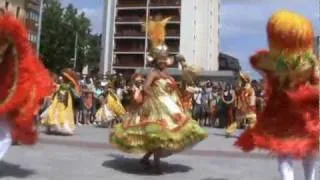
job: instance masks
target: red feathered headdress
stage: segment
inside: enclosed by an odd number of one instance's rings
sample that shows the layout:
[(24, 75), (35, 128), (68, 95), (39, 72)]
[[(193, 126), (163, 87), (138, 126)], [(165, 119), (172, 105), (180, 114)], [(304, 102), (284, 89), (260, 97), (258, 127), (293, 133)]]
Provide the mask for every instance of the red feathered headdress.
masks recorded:
[(34, 119), (42, 99), (52, 93), (53, 87), (53, 82), (50, 77), (48, 72), (37, 57), (28, 41), (27, 35), (27, 31), (20, 21), (14, 17), (9, 15), (0, 16), (0, 80), (1, 84), (0, 89), (0, 114), (6, 114), (12, 124), (13, 130), (13, 138), (18, 141), (25, 144), (32, 144), (36, 142), (37, 134), (34, 125)]

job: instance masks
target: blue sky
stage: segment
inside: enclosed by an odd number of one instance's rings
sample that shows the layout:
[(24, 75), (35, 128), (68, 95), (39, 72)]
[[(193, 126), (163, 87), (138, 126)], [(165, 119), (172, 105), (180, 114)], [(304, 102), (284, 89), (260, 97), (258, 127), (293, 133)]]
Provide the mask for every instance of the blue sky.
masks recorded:
[[(268, 19), (272, 14), (274, 12), (281, 9), (286, 9), (294, 11), (304, 15), (312, 21), (317, 34), (320, 32), (320, 23), (319, 12), (320, 6), (318, 0), (221, 0), (221, 25), (220, 50), (239, 58), (243, 70), (255, 77), (258, 77), (257, 73), (252, 70), (248, 61), (248, 57), (256, 51), (256, 50), (267, 47), (265, 28), (266, 23)], [(88, 17), (92, 20), (92, 27), (94, 32), (101, 32), (102, 24), (102, 20), (103, 0), (60, 0), (64, 5), (71, 3), (86, 13)]]

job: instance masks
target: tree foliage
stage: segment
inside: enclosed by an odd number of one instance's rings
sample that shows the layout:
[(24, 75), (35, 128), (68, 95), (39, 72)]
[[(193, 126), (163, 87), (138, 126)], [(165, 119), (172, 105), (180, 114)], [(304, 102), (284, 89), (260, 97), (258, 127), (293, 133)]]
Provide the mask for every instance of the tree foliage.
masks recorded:
[(99, 62), (100, 48), (100, 35), (95, 35), (91, 34), (91, 22), (86, 16), (84, 12), (79, 12), (71, 3), (66, 7), (62, 7), (61, 3), (57, 0), (44, 0), (43, 18), (40, 51), (43, 60), (46, 66), (52, 71), (57, 72), (64, 68), (73, 67), (74, 61), (73, 61), (75, 50), (75, 44), (76, 34), (78, 34), (78, 41), (77, 45), (78, 49), (77, 57), (77, 65), (76, 70), (81, 71), (82, 67), (86, 65), (94, 65)]

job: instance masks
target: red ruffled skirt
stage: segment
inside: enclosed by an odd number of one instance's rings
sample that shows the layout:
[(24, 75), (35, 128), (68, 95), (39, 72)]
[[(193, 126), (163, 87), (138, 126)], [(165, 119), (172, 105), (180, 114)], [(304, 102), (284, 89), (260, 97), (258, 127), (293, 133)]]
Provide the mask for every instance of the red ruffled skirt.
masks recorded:
[(262, 112), (257, 115), (257, 123), (255, 127), (244, 132), (235, 144), (236, 146), (240, 147), (243, 151), (248, 152), (256, 148), (269, 150), (273, 155), (289, 155), (295, 158), (300, 159), (310, 154), (319, 153), (319, 131), (320, 127), (319, 112), (319, 93), (317, 88), (309, 85), (303, 85), (295, 91), (285, 91), (273, 92), (269, 97), (266, 103), (266, 106)]

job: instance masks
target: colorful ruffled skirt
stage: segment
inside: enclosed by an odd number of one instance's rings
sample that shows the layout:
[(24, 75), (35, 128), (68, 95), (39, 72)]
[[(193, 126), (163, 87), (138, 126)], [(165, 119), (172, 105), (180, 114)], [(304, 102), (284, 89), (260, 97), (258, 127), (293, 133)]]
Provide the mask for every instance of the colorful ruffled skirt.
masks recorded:
[(142, 105), (126, 115), (122, 124), (116, 125), (110, 136), (110, 143), (120, 150), (129, 153), (142, 153), (151, 152), (157, 150), (162, 150), (162, 157), (166, 157), (172, 154), (180, 152), (188, 148), (190, 148), (207, 137), (207, 133), (200, 127), (196, 121), (192, 120), (191, 116), (188, 114), (175, 98), (169, 95), (161, 96), (154, 95), (154, 96), (148, 98)]
[(319, 152), (319, 133), (320, 129), (319, 110), (319, 93), (316, 87), (308, 86), (301, 86), (298, 90), (291, 92), (283, 92), (275, 93), (267, 100), (266, 105), (262, 113), (258, 113), (257, 122), (254, 128), (248, 130), (241, 135), (235, 145), (247, 152), (257, 148), (269, 150), (274, 155), (288, 155), (298, 159), (300, 159), (311, 154), (315, 154)]

